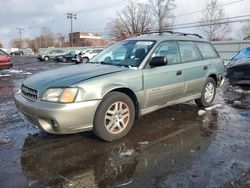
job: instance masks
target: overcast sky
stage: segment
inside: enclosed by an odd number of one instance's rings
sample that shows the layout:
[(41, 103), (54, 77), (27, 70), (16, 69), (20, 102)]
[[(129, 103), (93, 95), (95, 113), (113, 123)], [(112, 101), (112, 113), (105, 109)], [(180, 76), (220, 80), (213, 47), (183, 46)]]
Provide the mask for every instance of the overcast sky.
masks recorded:
[[(0, 40), (4, 45), (5, 47), (9, 47), (10, 40), (19, 37), (16, 27), (24, 28), (23, 35), (24, 38), (31, 38), (39, 35), (41, 28), (47, 26), (55, 33), (62, 33), (66, 35), (70, 30), (70, 23), (66, 16), (66, 12), (72, 12), (77, 14), (77, 18), (74, 22), (74, 31), (79, 31), (100, 32), (105, 33), (105, 25), (115, 13), (123, 8), (127, 4), (128, 0), (107, 0), (103, 1), (97, 0), (0, 0)], [(206, 0), (176, 0), (177, 7), (173, 12), (176, 17), (175, 23), (183, 23), (199, 21), (201, 17), (201, 13), (192, 14), (184, 16), (178, 16), (183, 14), (203, 9), (208, 1)], [(229, 17), (249, 14), (250, 6), (250, 0), (242, 0), (242, 1), (234, 4), (225, 6), (225, 12), (227, 17)], [(242, 24), (235, 24), (234, 27), (234, 36), (238, 35), (239, 28)], [(196, 29), (186, 29), (181, 31), (201, 33)], [(221, 4), (237, 1), (238, 0), (220, 0)]]

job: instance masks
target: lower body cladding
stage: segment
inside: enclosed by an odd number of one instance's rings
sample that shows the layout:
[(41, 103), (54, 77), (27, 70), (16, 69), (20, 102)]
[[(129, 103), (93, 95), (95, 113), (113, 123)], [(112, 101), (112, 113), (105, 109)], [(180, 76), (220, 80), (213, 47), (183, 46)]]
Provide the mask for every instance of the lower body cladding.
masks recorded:
[(18, 109), (21, 113), (22, 117), (33, 124), (34, 124), (39, 128), (47, 132), (55, 134), (67, 134), (74, 133), (91, 130), (93, 129), (93, 124), (95, 112), (100, 102), (100, 100), (89, 101), (74, 103), (67, 104), (53, 103), (38, 101), (32, 101), (24, 97), (20, 94), (15, 94), (15, 102)]

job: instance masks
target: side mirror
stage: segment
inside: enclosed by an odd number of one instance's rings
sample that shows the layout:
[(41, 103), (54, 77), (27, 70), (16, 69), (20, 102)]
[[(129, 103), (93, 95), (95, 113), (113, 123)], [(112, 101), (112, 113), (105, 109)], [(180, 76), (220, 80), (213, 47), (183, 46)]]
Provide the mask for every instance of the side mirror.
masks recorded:
[(151, 67), (155, 67), (167, 65), (167, 58), (162, 56), (163, 57), (153, 57), (149, 63), (149, 64)]

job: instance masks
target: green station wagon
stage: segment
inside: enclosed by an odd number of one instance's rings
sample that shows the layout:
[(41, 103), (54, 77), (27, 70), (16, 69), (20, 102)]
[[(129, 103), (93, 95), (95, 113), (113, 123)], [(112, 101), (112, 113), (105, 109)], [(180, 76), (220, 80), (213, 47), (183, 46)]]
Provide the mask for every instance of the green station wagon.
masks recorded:
[(219, 56), (214, 47), (207, 41), (195, 34), (166, 32), (159, 34), (151, 34), (143, 35), (125, 40), (112, 45), (92, 59), (87, 64), (75, 65), (38, 73), (28, 78), (22, 83), (21, 90), (15, 94), (15, 103), (22, 116), (27, 120), (46, 132), (57, 134), (66, 134), (79, 132), (93, 130), (97, 136), (106, 141), (110, 141), (118, 139), (126, 135), (131, 128), (135, 120), (141, 116), (165, 107), (194, 99), (197, 105), (205, 107), (211, 105), (214, 99), (216, 92), (216, 87), (223, 83), (224, 66), (223, 61)]

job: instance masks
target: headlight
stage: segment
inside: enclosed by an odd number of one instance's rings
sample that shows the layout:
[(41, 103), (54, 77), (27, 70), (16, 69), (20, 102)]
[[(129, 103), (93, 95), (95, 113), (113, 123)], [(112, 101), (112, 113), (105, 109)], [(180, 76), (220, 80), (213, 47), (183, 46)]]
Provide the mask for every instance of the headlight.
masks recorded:
[(41, 100), (46, 101), (53, 102), (70, 103), (74, 102), (77, 95), (79, 89), (77, 88), (53, 88), (45, 91), (41, 98)]

